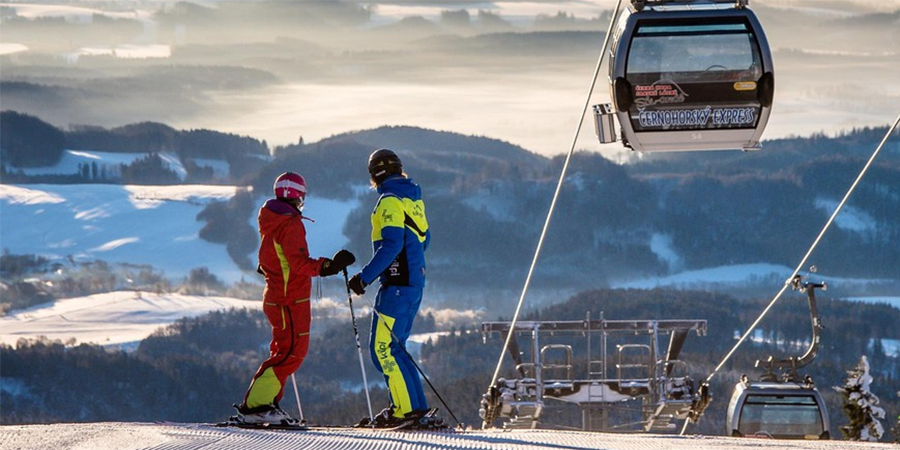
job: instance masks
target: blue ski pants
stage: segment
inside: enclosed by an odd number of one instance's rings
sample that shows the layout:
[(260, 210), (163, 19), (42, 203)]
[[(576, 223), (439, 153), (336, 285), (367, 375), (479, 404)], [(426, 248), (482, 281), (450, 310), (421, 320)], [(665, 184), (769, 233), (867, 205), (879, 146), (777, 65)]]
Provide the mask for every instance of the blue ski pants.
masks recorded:
[(422, 300), (423, 288), (414, 286), (382, 286), (377, 293), (375, 307), (377, 316), (373, 316), (370, 339), (370, 347), (372, 359), (378, 371), (382, 373), (389, 389), (392, 409), (394, 417), (402, 417), (412, 411), (420, 411), (429, 409), (427, 403), (417, 369), (408, 353), (404, 349)]

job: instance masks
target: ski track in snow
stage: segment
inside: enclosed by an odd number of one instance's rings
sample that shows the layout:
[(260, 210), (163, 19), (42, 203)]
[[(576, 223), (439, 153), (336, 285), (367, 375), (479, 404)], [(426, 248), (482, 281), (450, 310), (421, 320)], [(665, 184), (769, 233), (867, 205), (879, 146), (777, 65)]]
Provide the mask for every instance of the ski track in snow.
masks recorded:
[(732, 450), (770, 448), (801, 450), (863, 450), (896, 449), (893, 444), (843, 441), (774, 441), (755, 439), (742, 439), (719, 436), (691, 436), (599, 433), (553, 430), (521, 430), (511, 431), (489, 430), (430, 432), (393, 432), (346, 428), (314, 428), (308, 431), (272, 431), (214, 427), (210, 425), (169, 423), (89, 423), (11, 426), (0, 427), (0, 450), (26, 449), (57, 450), (127, 450), (150, 449), (183, 450), (191, 449), (220, 450), (266, 449), (367, 450), (477, 449), (492, 450), (659, 450)]

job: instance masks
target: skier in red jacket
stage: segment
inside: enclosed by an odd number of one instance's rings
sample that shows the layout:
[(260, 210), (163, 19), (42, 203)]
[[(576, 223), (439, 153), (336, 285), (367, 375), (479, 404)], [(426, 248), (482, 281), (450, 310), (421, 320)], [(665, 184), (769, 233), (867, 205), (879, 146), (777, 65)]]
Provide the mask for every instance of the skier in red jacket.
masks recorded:
[(239, 413), (228, 421), (237, 425), (247, 424), (300, 425), (299, 420), (293, 418), (278, 406), (287, 378), (300, 367), (307, 353), (309, 342), (311, 277), (335, 275), (355, 261), (354, 255), (346, 250), (340, 250), (331, 258), (311, 258), (308, 249), (302, 211), (306, 194), (306, 182), (299, 174), (288, 172), (277, 177), (274, 185), (275, 199), (269, 199), (259, 211), (258, 220), (261, 243), (259, 251), (259, 270), (266, 278), (263, 311), (272, 327), (272, 338), (269, 357), (261, 364), (253, 378), (241, 405), (235, 405)]

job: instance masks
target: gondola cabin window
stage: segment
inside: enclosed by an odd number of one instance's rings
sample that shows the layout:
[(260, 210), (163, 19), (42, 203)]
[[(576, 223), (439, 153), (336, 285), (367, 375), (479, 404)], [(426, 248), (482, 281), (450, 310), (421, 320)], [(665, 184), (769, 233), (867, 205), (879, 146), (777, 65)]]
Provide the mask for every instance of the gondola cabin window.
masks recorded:
[(761, 432), (769, 434), (774, 437), (790, 437), (819, 436), (825, 431), (820, 411), (817, 402), (812, 396), (790, 395), (748, 395), (746, 400), (740, 412), (740, 419), (738, 430), (742, 435), (754, 435)]

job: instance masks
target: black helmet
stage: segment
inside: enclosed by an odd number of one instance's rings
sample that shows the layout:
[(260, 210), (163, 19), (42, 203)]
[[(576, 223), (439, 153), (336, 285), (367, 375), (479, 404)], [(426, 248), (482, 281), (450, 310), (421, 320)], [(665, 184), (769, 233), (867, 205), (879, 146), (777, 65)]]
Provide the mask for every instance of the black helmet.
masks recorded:
[(402, 173), (402, 164), (398, 155), (391, 150), (384, 148), (375, 150), (370, 156), (368, 163), (368, 171), (372, 180), (377, 184), (381, 184), (388, 176)]

